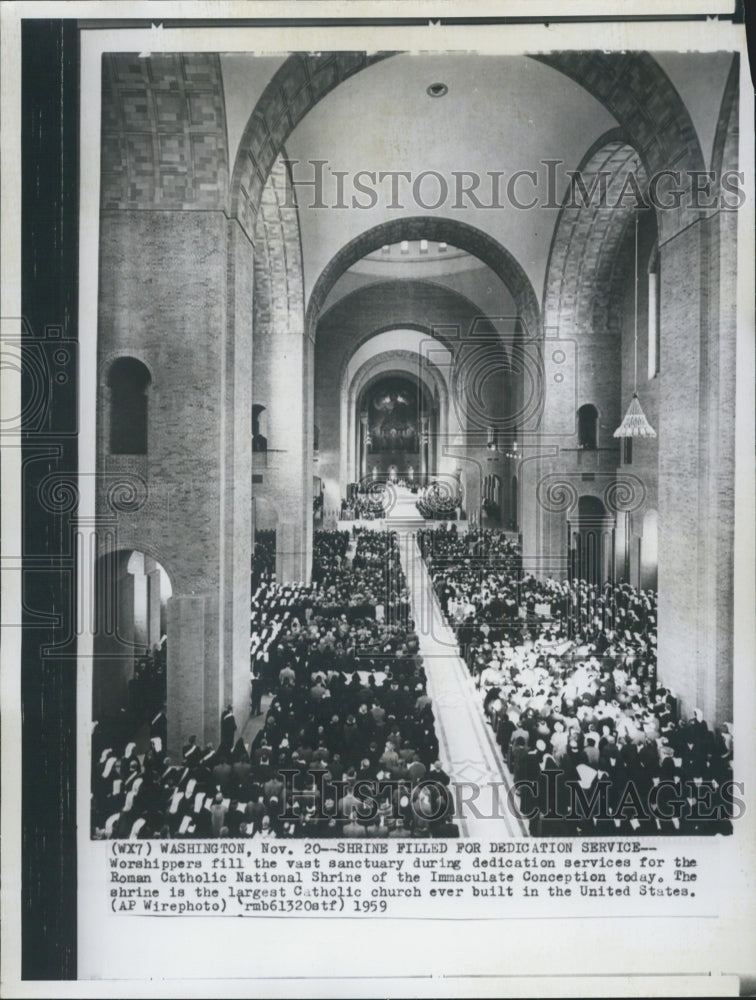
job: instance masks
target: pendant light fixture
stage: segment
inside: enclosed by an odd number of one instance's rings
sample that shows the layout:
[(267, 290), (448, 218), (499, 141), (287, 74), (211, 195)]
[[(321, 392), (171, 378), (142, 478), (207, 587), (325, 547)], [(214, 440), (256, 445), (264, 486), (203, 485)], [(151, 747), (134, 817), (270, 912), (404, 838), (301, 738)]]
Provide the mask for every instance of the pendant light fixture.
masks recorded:
[(656, 438), (656, 432), (648, 421), (641, 407), (637, 393), (638, 325), (638, 213), (636, 209), (635, 218), (635, 278), (634, 301), (634, 378), (632, 399), (623, 421), (613, 434), (614, 438), (630, 438), (637, 437)]

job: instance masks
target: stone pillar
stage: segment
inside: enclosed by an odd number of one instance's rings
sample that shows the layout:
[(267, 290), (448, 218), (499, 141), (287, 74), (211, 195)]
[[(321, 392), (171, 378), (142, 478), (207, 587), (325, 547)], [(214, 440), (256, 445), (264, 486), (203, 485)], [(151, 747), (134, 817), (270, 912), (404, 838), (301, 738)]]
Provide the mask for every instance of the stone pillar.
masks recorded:
[(300, 569), (300, 553), (297, 541), (298, 532), (294, 523), (278, 521), (276, 532), (276, 578), (278, 582), (293, 582), (303, 579), (299, 574)]
[[(232, 704), (240, 730), (247, 719), (250, 705), (249, 621), (250, 597), (250, 567), (253, 541), (252, 502), (253, 309), (253, 253), (251, 245), (237, 224), (230, 221), (228, 231), (228, 268), (227, 332), (222, 370), (223, 384), (222, 397), (223, 486), (220, 528), (222, 560), (220, 565), (221, 583), (218, 605), (220, 630), (217, 668), (220, 674), (220, 683), (217, 687), (219, 704), (213, 706), (213, 741), (219, 737), (220, 713), (227, 705)], [(259, 413), (258, 432), (267, 438), (267, 410)]]
[(144, 556), (140, 553), (134, 553), (131, 558), (129, 571), (132, 575), (133, 595), (133, 621), (134, 625), (133, 638), (136, 649), (137, 655), (142, 655), (149, 644), (148, 625), (149, 620), (148, 597), (148, 581), (144, 566)]
[(267, 467), (261, 472), (263, 481), (255, 486), (255, 495), (268, 501), (279, 514), (279, 532), (282, 524), (289, 523), (295, 532), (294, 540), (286, 543), (287, 556), (279, 570), (279, 582), (308, 579), (310, 571), (312, 510), (311, 397), (311, 344), (301, 329), (287, 330), (267, 322), (255, 336), (254, 347), (253, 394), (256, 401), (266, 406), (267, 426)]
[(160, 594), (160, 570), (155, 568), (148, 571), (148, 645), (151, 651), (158, 644), (161, 637), (160, 632), (160, 615), (161, 611)]
[(727, 222), (717, 217), (696, 223), (666, 242), (661, 249), (661, 377), (666, 391), (660, 393), (658, 561), (659, 565), (658, 676), (679, 695), (685, 716), (698, 706), (709, 723), (720, 723), (732, 717), (732, 515), (733, 511), (735, 323), (729, 312), (735, 301), (732, 234), (718, 232)]
[(205, 696), (205, 602), (204, 597), (186, 596), (173, 596), (167, 603), (167, 685), (168, 721), (168, 752), (174, 760), (180, 762), (183, 743), (192, 735), (196, 736), (198, 745), (203, 745), (207, 739), (215, 739), (216, 733), (206, 725)]
[(429, 420), (428, 415), (424, 413), (420, 415), (420, 442), (421, 480), (422, 486), (426, 484), (428, 473)]
[(360, 465), (359, 470), (360, 478), (360, 482), (364, 482), (367, 474), (367, 460), (368, 438), (368, 416), (367, 411), (361, 411), (360, 416)]

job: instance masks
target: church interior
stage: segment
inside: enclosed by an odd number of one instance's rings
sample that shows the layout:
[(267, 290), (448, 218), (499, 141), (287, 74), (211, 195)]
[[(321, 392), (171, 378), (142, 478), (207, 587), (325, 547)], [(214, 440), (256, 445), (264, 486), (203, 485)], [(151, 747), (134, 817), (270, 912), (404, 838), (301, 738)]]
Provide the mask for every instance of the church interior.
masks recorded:
[[(733, 610), (739, 63), (736, 53), (567, 52), (529, 56), (341, 52), (280, 55), (188, 53), (108, 54), (103, 58), (97, 370), (97, 535), (93, 689), (92, 836), (495, 836), (728, 832), (728, 822), (624, 814), (624, 789), (728, 781), (733, 757)], [(523, 791), (514, 812), (503, 805), (512, 786), (554, 768), (589, 788), (608, 779), (608, 815), (554, 817)], [(501, 797), (488, 807), (455, 809), (455, 789), (473, 784)], [(367, 813), (353, 787), (359, 778), (389, 783)]]

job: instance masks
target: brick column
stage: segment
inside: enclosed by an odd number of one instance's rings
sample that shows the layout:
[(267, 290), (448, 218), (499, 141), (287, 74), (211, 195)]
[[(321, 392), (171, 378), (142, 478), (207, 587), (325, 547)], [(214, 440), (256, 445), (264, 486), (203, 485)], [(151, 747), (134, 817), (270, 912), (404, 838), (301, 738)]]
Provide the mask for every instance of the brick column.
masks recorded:
[(420, 415), (420, 439), (421, 481), (424, 486), (426, 484), (428, 471), (428, 446), (429, 424), (429, 417), (425, 414)]
[(303, 578), (298, 575), (301, 568), (301, 553), (297, 538), (301, 536), (297, 525), (290, 521), (284, 522), (279, 521), (276, 530), (276, 577), (278, 581), (287, 582), (296, 581)]
[(308, 579), (310, 571), (308, 550), (309, 524), (312, 519), (312, 457), (309, 451), (308, 416), (310, 411), (309, 390), (308, 343), (301, 329), (290, 331), (272, 326), (255, 336), (254, 401), (266, 406), (268, 447), (267, 466), (263, 471), (263, 483), (256, 487), (256, 493), (269, 500), (279, 514), (278, 533), (287, 522), (294, 529), (294, 537), (285, 544), (286, 557), (278, 573), (279, 582)]
[[(147, 643), (151, 651), (160, 639), (160, 614), (161, 610), (160, 597), (160, 571), (155, 568), (148, 571), (148, 630)], [(148, 561), (154, 565), (153, 559)]]
[[(721, 234), (722, 219), (716, 217), (693, 224), (661, 247), (661, 376), (665, 389), (660, 395), (659, 464), (659, 677), (679, 695), (685, 715), (699, 706), (710, 724), (731, 718), (732, 636), (732, 496), (735, 340), (734, 317), (727, 313), (734, 298), (735, 266), (728, 256), (732, 247), (727, 234)], [(727, 295), (720, 294), (720, 280), (726, 281)]]
[(214, 739), (217, 733), (206, 726), (205, 683), (205, 601), (203, 597), (185, 596), (173, 596), (167, 603), (167, 691), (168, 713), (168, 750), (174, 761), (180, 761), (183, 743), (192, 735), (196, 735), (198, 744), (202, 745), (207, 739)]
[(366, 411), (360, 412), (360, 452), (359, 475), (360, 482), (364, 482), (367, 474), (367, 451), (368, 415)]
[(227, 278), (227, 329), (222, 397), (223, 417), (221, 428), (224, 446), (223, 507), (220, 529), (223, 557), (221, 567), (221, 600), (218, 607), (222, 625), (219, 664), (221, 675), (220, 705), (215, 710), (214, 732), (218, 732), (221, 711), (227, 704), (232, 704), (239, 728), (243, 727), (250, 709), (249, 617), (250, 599), (250, 569), (253, 535), (252, 514), (252, 468), (253, 302), (254, 274), (252, 245), (236, 222), (228, 222)]

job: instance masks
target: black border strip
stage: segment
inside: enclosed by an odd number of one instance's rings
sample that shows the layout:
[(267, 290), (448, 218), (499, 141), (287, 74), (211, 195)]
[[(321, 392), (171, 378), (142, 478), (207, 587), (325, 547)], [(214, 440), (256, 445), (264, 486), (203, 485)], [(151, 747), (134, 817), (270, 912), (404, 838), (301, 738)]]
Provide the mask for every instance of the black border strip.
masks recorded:
[(75, 651), (74, 615), (75, 581), (72, 543), (75, 505), (45, 498), (44, 479), (52, 474), (76, 488), (78, 450), (76, 437), (78, 308), (79, 34), (75, 21), (23, 19), (21, 24), (22, 178), (22, 273), (23, 353), (22, 390), (22, 551), (26, 568), (22, 576), (21, 708), (22, 712), (22, 886), (21, 891), (22, 979), (75, 979), (77, 967), (76, 764), (76, 660), (56, 657), (57, 650)]

